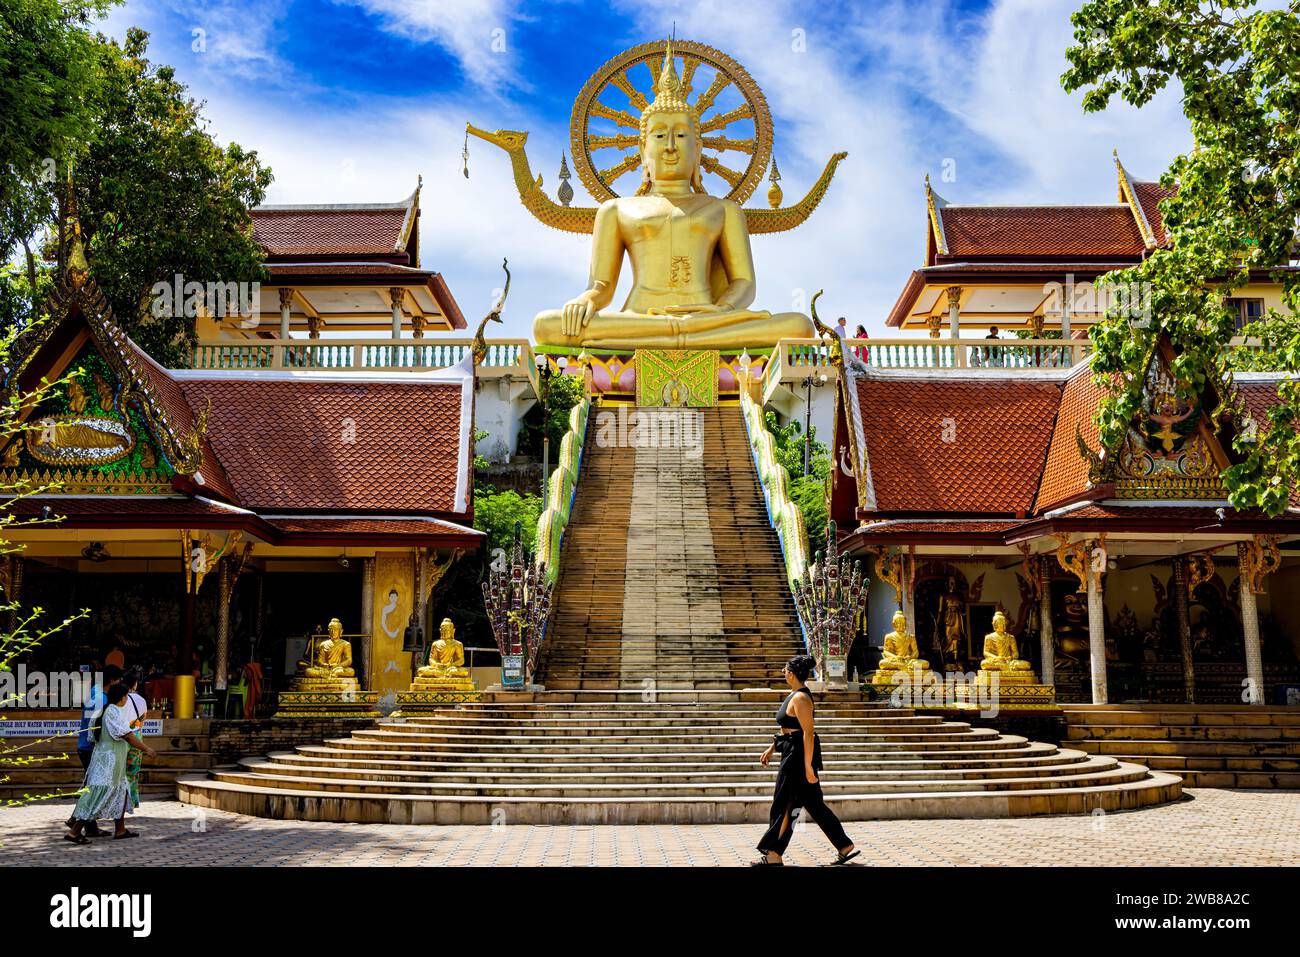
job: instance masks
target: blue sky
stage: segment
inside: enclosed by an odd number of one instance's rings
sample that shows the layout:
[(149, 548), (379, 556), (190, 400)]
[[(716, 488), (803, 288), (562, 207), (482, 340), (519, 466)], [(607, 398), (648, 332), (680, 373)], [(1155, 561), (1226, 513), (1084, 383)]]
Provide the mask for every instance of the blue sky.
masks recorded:
[[(562, 304), (586, 286), (587, 242), (540, 226), (518, 203), (506, 154), (479, 140), (470, 141), (470, 178), (459, 172), (464, 124), (529, 131), (528, 156), (552, 192), (574, 97), (592, 71), (625, 48), (665, 35), (676, 21), (677, 36), (714, 45), (739, 61), (759, 83), (771, 107), (786, 202), (803, 195), (833, 151), (850, 152), (815, 217), (793, 233), (754, 237), (759, 309), (801, 309), (814, 291), (825, 288), (823, 317), (845, 315), (879, 335), (885, 315), (922, 255), (926, 224), (921, 180), (929, 172), (939, 192), (954, 203), (1114, 202), (1113, 147), (1136, 177), (1153, 179), (1191, 142), (1173, 90), (1139, 112), (1120, 106), (1090, 117), (1059, 86), (1075, 0), (888, 0), (810, 4), (786, 0), (512, 2), (508, 0), (133, 0), (112, 13), (102, 29), (119, 37), (133, 24), (152, 33), (151, 58), (171, 65), (205, 107), (216, 138), (257, 150), (276, 175), (268, 203), (391, 201), (407, 196), (423, 174), (422, 264), (443, 273), (472, 325), (490, 306), (507, 255), (516, 279), (506, 311), (506, 335), (527, 335), (535, 312)], [(576, 205), (591, 204), (575, 176)], [(766, 205), (762, 187), (749, 203)]]

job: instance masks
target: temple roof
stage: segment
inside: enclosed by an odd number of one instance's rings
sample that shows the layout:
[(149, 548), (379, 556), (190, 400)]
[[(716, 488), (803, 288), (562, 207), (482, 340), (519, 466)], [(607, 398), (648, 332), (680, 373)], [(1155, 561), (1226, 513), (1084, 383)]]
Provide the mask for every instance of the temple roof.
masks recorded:
[(403, 382), (359, 378), (355, 373), (311, 376), (292, 373), (214, 377), (210, 372), (177, 373), (185, 397), (193, 406), (211, 402), (210, 439), (231, 478), (239, 505), (255, 510), (288, 512), (312, 510), (406, 512), (420, 514), (462, 514), (467, 512), (468, 395), (471, 388), (452, 371), (428, 376), (406, 375)]
[(399, 257), (409, 265), (419, 265), (413, 253), (418, 226), (420, 188), (418, 187), (408, 198), (394, 203), (287, 205), (265, 205), (251, 210), (255, 238), (266, 250), (270, 261), (290, 257), (324, 257), (349, 259), (360, 257)]
[(1128, 205), (1080, 206), (946, 206), (938, 211), (943, 221), (948, 253), (937, 261), (1000, 257), (1140, 257), (1146, 248)]
[[(857, 513), (833, 515), (843, 528), (862, 522), (861, 536), (918, 541), (1014, 542), (1017, 534), (1078, 522), (1101, 528), (1121, 523), (1150, 528), (1173, 516), (1178, 527), (1217, 522), (1217, 512), (1204, 501), (1226, 496), (1212, 475), (1208, 485), (1194, 478), (1182, 494), (1121, 474), (1118, 480), (1094, 474), (1099, 440), (1094, 419), (1106, 391), (1095, 382), (1089, 363), (1061, 371), (985, 370), (963, 374), (950, 370), (883, 370), (848, 362), (839, 409), (848, 419), (843, 435), (852, 436)], [(1280, 374), (1239, 373), (1234, 380), (1246, 412), (1265, 427), (1269, 407), (1277, 403)], [(1227, 509), (1230, 520), (1238, 524), (1267, 523), (1264, 515)], [(1229, 445), (1209, 432), (1206, 439), (1213, 454), (1222, 456)], [(1153, 362), (1168, 354), (1168, 347), (1160, 344)], [(1300, 509), (1299, 490), (1292, 504)], [(1085, 457), (1081, 441), (1093, 459)]]

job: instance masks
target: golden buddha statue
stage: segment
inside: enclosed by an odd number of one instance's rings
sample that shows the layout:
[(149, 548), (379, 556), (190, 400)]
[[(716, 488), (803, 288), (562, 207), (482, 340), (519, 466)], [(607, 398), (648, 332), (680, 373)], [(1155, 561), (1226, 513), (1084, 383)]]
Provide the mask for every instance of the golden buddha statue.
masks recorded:
[(339, 618), (332, 618), (327, 627), (327, 636), (321, 641), (314, 637), (309, 643), (307, 657), (299, 661), (294, 683), (295, 690), (325, 691), (354, 691), (359, 688), (353, 667), (351, 643), (342, 637), (343, 627)]
[(438, 638), (430, 647), (426, 664), (418, 669), (416, 678), (411, 687), (411, 691), (472, 691), (477, 690), (469, 672), (464, 666), (464, 645), (455, 638), (455, 626), (449, 617), (441, 622)]
[(985, 636), (983, 648), (983, 656), (980, 668), (981, 676), (986, 676), (986, 673), (999, 672), (1002, 681), (1012, 680), (1018, 683), (1027, 681), (1031, 683), (1036, 680), (1030, 663), (1018, 657), (1018, 647), (1015, 637), (1007, 632), (1007, 620), (1005, 615), (1000, 609), (994, 614), (992, 622), (994, 630)]
[[(747, 218), (737, 203), (706, 194), (701, 177), (702, 134), (700, 117), (683, 92), (669, 43), (654, 100), (647, 105), (640, 116), (639, 141), (643, 179), (635, 195), (607, 200), (597, 210), (594, 222), (589, 287), (561, 308), (540, 313), (534, 321), (534, 339), (541, 345), (633, 351), (637, 349), (733, 349), (772, 346), (781, 338), (807, 338), (816, 336), (811, 319), (797, 312), (773, 314), (748, 308), (755, 298), (756, 285)], [(610, 309), (625, 254), (631, 262), (634, 284), (621, 310)]]
[(928, 672), (931, 668), (927, 661), (919, 657), (919, 652), (915, 636), (907, 631), (905, 614), (900, 610), (895, 612), (892, 621), (893, 631), (885, 636), (881, 659), (877, 670), (871, 679), (872, 684), (894, 683), (904, 680), (910, 675)]

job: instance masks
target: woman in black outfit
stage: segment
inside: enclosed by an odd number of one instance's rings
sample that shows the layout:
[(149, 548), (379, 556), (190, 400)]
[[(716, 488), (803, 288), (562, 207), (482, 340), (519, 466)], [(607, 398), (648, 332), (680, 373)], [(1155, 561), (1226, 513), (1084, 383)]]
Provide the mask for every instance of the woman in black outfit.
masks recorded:
[(783, 702), (777, 713), (778, 735), (760, 757), (760, 764), (767, 766), (774, 752), (782, 754), (770, 817), (770, 826), (757, 845), (763, 857), (751, 863), (755, 866), (783, 865), (782, 857), (792, 837), (794, 824), (801, 809), (806, 810), (837, 850), (836, 865), (844, 864), (860, 853), (845, 833), (837, 817), (824, 802), (817, 772), (822, 769), (820, 742), (814, 730), (814, 711), (812, 697), (805, 684), (814, 667), (813, 657), (802, 655), (791, 658), (784, 667), (783, 675), (793, 691)]

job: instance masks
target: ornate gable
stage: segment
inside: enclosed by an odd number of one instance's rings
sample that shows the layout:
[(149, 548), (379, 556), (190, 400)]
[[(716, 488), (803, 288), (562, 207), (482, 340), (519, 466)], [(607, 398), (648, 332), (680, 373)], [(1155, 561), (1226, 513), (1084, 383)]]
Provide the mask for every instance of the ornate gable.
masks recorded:
[(1210, 387), (1205, 393), (1189, 397), (1181, 393), (1172, 368), (1174, 351), (1164, 336), (1151, 349), (1142, 383), (1139, 407), (1119, 448), (1094, 454), (1079, 434), (1078, 443), (1081, 452), (1090, 463), (1090, 479), (1094, 484), (1113, 483), (1116, 497), (1134, 499), (1224, 499), (1228, 495), (1219, 475), (1230, 463), (1227, 444), (1220, 439), (1213, 415), (1223, 390)]
[(23, 383), (70, 376), (32, 408), (23, 409), (22, 418), (32, 427), (15, 434), (0, 451), (0, 475), (6, 484), (58, 485), (63, 493), (84, 494), (139, 493), (162, 494), (174, 492), (173, 476), (194, 474), (202, 463), (207, 411), (195, 416), (183, 400), (158, 387), (167, 374), (142, 354), (116, 323), (106, 298), (89, 273), (74, 212), (65, 228), (68, 243), (63, 274), (52, 296), (50, 315), (15, 339), (12, 362), (0, 384), (0, 403), (23, 391)]

